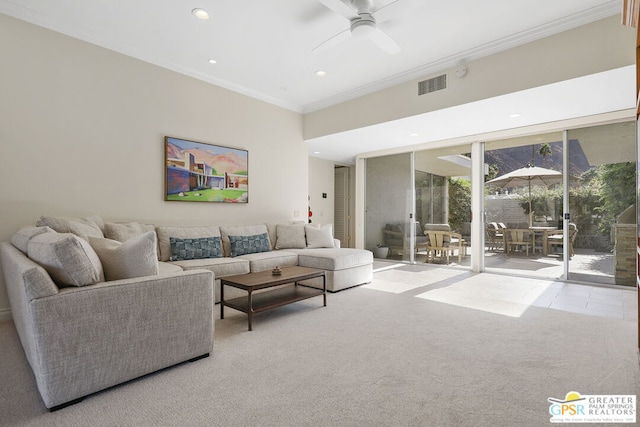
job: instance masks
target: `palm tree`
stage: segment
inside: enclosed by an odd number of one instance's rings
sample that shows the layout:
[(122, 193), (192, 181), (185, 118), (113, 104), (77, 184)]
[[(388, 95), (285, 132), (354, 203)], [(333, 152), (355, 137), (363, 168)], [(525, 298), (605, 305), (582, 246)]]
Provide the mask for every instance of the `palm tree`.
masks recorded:
[(552, 155), (552, 151), (549, 144), (547, 143), (543, 143), (545, 144), (541, 144), (537, 152), (537, 153), (543, 157), (543, 167), (545, 166), (545, 162), (547, 154), (548, 155)]

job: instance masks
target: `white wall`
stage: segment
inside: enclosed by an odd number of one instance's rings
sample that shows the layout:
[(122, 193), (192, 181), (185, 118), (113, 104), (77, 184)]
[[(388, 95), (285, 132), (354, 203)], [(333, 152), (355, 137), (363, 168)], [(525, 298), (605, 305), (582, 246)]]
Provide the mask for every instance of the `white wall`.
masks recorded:
[[(308, 166), (306, 145), (302, 137), (302, 117), (298, 114), (20, 21), (0, 14), (0, 51), (3, 55), (0, 75), (0, 240), (7, 240), (21, 226), (34, 224), (39, 215), (83, 216), (96, 213), (108, 221), (137, 221), (161, 224), (246, 224), (306, 219), (308, 187)], [(249, 204), (164, 202), (164, 135), (246, 149), (249, 151)], [(0, 281), (0, 318), (7, 317), (9, 305), (4, 283)], [(332, 219), (332, 210), (323, 206), (324, 214)], [(302, 217), (293, 217), (296, 210)]]
[[(309, 157), (309, 205), (313, 213), (312, 220), (313, 224), (333, 224), (334, 220), (334, 188), (335, 174), (334, 170), (335, 166), (334, 162), (317, 158)], [(327, 197), (323, 199), (322, 194), (326, 193)]]

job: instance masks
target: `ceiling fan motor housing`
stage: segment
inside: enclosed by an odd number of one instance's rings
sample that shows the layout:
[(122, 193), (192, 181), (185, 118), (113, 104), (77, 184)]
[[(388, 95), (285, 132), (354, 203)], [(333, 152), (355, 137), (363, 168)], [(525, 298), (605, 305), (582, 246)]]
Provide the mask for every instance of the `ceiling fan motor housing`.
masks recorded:
[(376, 22), (372, 15), (368, 13), (360, 13), (358, 18), (351, 20), (351, 27), (350, 27), (352, 36), (358, 38), (367, 38), (376, 31)]

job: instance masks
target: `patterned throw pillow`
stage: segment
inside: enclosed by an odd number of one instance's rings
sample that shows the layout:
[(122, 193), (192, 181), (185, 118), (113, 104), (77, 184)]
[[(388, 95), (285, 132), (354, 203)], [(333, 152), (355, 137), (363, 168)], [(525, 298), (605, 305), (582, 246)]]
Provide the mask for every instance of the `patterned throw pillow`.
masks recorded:
[(171, 237), (169, 238), (171, 254), (169, 261), (176, 261), (207, 258), (217, 258), (222, 257), (222, 246), (220, 237), (216, 236), (216, 237), (192, 238), (185, 238), (183, 239)]
[(243, 236), (229, 236), (231, 255), (233, 257), (248, 254), (263, 252), (268, 252), (271, 250), (269, 237), (267, 232), (262, 234)]

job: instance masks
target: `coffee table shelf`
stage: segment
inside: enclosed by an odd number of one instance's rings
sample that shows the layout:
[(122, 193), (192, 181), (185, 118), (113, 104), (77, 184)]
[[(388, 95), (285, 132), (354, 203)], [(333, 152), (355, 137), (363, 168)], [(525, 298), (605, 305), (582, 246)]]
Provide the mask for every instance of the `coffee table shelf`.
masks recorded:
[[(248, 330), (251, 331), (253, 314), (317, 296), (323, 296), (323, 305), (326, 306), (326, 278), (325, 271), (306, 267), (295, 266), (282, 268), (282, 274), (277, 276), (272, 275), (270, 271), (266, 271), (225, 277), (221, 278), (220, 318), (224, 320), (224, 306), (229, 307), (248, 314)], [(247, 291), (247, 295), (226, 301), (223, 294), (226, 285)], [(322, 277), (323, 289), (318, 289), (297, 284), (303, 280)], [(279, 287), (275, 289), (270, 289), (263, 292), (255, 293), (255, 290)], [(289, 286), (281, 287), (279, 286), (290, 284)]]
[[(252, 295), (252, 311), (256, 313), (260, 312), (316, 296), (323, 295), (323, 291), (318, 289), (294, 285), (261, 293), (256, 293)], [(248, 296), (244, 296), (225, 301), (225, 306), (247, 313), (249, 309), (249, 300)]]

